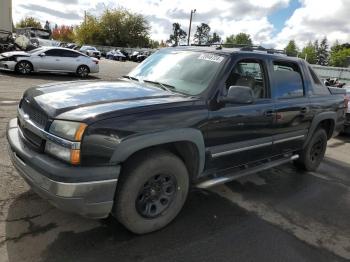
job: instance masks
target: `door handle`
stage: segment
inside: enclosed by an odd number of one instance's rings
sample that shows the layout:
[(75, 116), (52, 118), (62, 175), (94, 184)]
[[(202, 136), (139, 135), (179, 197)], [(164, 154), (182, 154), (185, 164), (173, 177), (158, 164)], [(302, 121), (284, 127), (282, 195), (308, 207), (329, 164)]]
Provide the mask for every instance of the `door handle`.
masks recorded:
[(266, 117), (272, 117), (274, 115), (274, 111), (270, 110), (266, 111), (264, 113), (265, 118)]
[(306, 107), (302, 107), (304, 108), (301, 108), (300, 112), (303, 114), (306, 114), (308, 112), (308, 108)]
[(60, 59), (56, 59), (56, 61), (60, 61)]

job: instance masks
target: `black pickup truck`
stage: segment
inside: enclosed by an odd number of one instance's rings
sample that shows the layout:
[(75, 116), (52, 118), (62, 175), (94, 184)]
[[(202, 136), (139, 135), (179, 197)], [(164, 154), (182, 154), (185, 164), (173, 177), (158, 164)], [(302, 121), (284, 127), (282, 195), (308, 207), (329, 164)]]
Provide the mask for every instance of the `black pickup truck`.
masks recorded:
[(158, 230), (174, 219), (184, 205), (190, 186), (205, 188), (227, 182), (240, 177), (292, 161), (300, 168), (310, 171), (318, 167), (324, 156), (328, 140), (343, 128), (345, 108), (344, 96), (331, 94), (307, 63), (302, 60), (275, 53), (271, 50), (263, 51), (252, 48), (179, 47), (162, 49), (151, 56), (127, 75), (117, 81), (82, 81), (48, 84), (30, 88), (25, 92), (18, 107), (18, 116), (9, 122), (7, 134), (11, 158), (18, 171), (37, 193), (61, 209), (93, 218), (103, 218), (112, 214), (130, 231), (140, 234)]

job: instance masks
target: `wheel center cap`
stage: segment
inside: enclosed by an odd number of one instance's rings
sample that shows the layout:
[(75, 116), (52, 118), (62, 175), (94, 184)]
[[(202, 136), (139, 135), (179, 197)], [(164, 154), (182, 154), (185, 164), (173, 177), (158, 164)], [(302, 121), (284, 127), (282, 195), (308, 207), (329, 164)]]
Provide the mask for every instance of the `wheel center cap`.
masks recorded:
[(152, 196), (156, 196), (157, 193), (155, 189), (152, 188), (150, 191), (150, 195)]

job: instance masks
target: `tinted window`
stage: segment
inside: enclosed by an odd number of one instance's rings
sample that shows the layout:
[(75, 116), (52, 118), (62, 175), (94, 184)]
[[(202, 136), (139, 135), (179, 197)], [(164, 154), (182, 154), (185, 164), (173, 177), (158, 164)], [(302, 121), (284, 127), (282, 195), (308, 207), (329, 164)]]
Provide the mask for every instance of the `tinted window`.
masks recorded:
[(298, 65), (294, 63), (290, 62), (279, 61), (275, 61), (273, 66), (274, 70), (272, 78), (275, 84), (274, 89), (274, 97), (279, 99), (290, 98), (302, 97), (304, 94), (304, 88), (303, 81), (300, 69)]
[(80, 54), (79, 53), (67, 50), (63, 50), (62, 53), (64, 57), (71, 57), (75, 58), (73, 57), (78, 57)]
[(246, 86), (250, 87), (253, 91), (256, 98), (267, 98), (268, 94), (264, 74), (264, 69), (263, 65), (261, 61), (253, 60), (244, 60), (238, 62), (233, 69), (229, 77), (226, 81), (226, 88), (229, 88), (231, 86)]
[(45, 52), (46, 56), (63, 56), (63, 52), (62, 51), (64, 50), (56, 49), (52, 49), (50, 50), (49, 50)]
[(330, 93), (327, 87), (322, 84), (322, 83), (315, 72), (311, 67), (308, 67), (309, 69), (310, 74), (313, 82), (312, 91), (313, 89), (313, 94), (318, 95), (329, 95)]

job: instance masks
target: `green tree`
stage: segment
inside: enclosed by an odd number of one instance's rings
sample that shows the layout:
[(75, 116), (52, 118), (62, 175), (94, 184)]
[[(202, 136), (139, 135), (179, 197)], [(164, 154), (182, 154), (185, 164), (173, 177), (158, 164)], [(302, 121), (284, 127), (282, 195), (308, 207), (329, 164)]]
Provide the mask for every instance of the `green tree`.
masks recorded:
[(40, 21), (33, 17), (26, 17), (22, 19), (16, 24), (16, 28), (22, 28), (29, 27), (33, 27), (42, 29), (42, 27)]
[(81, 44), (96, 44), (117, 46), (124, 47), (128, 46), (131, 47), (146, 47), (150, 45), (149, 31), (150, 27), (148, 22), (143, 15), (130, 12), (127, 10), (121, 8), (117, 9), (108, 9), (104, 11), (101, 17), (96, 17), (88, 14), (85, 20), (76, 30), (76, 40)]
[(210, 34), (209, 36), (209, 34), (211, 29), (209, 25), (205, 23), (201, 23), (201, 25), (199, 26), (197, 26), (196, 33), (194, 35), (195, 42), (199, 44), (199, 45), (203, 44), (207, 44), (209, 41)]
[(230, 36), (226, 38), (225, 44), (242, 45), (247, 45), (251, 46), (252, 45), (252, 41), (250, 35), (245, 33), (240, 33), (236, 35), (230, 35)]
[(178, 23), (173, 23), (173, 34), (170, 35), (168, 41), (167, 39), (167, 43), (170, 43), (176, 46), (178, 46), (180, 42), (181, 41), (185, 40), (187, 36), (187, 34), (182, 28), (181, 30), (181, 25)]
[(155, 40), (149, 40), (149, 48), (159, 48), (160, 46), (160, 45), (159, 41)]
[(150, 27), (147, 20), (143, 16), (139, 14), (132, 13), (124, 9), (120, 8), (118, 9), (106, 10), (102, 15), (100, 19), (100, 24), (103, 42), (107, 45), (120, 46), (129, 46), (134, 47), (138, 46), (141, 47), (149, 45), (149, 33)]
[(317, 57), (316, 56), (316, 51), (315, 47), (312, 43), (311, 40), (302, 50), (302, 51), (299, 56), (301, 58), (305, 59), (308, 63), (312, 64), (316, 64)]
[(289, 56), (296, 57), (298, 54), (298, 48), (294, 40), (290, 40), (288, 44), (285, 48), (286, 49), (284, 49), (288, 57)]
[(100, 24), (97, 18), (93, 16), (88, 14), (86, 17), (85, 21), (76, 28), (75, 40), (81, 45), (88, 44), (103, 44), (103, 39)]
[(332, 52), (330, 59), (330, 63), (332, 66), (339, 67), (348, 67), (350, 63), (350, 48), (345, 48), (333, 53)]
[(212, 36), (210, 38), (209, 42), (212, 43), (221, 43), (221, 38), (215, 31)]
[(348, 43), (343, 44), (341, 45), (337, 40), (331, 48), (330, 57), (330, 65), (332, 66), (341, 67), (345, 67), (349, 66), (350, 62), (350, 44)]
[(331, 48), (331, 52), (329, 53), (336, 52), (342, 49), (342, 45), (340, 44), (338, 40), (336, 40), (334, 44), (333, 44)]
[(318, 65), (327, 66), (329, 63), (329, 54), (327, 38), (323, 38), (320, 44), (316, 50), (317, 63)]

